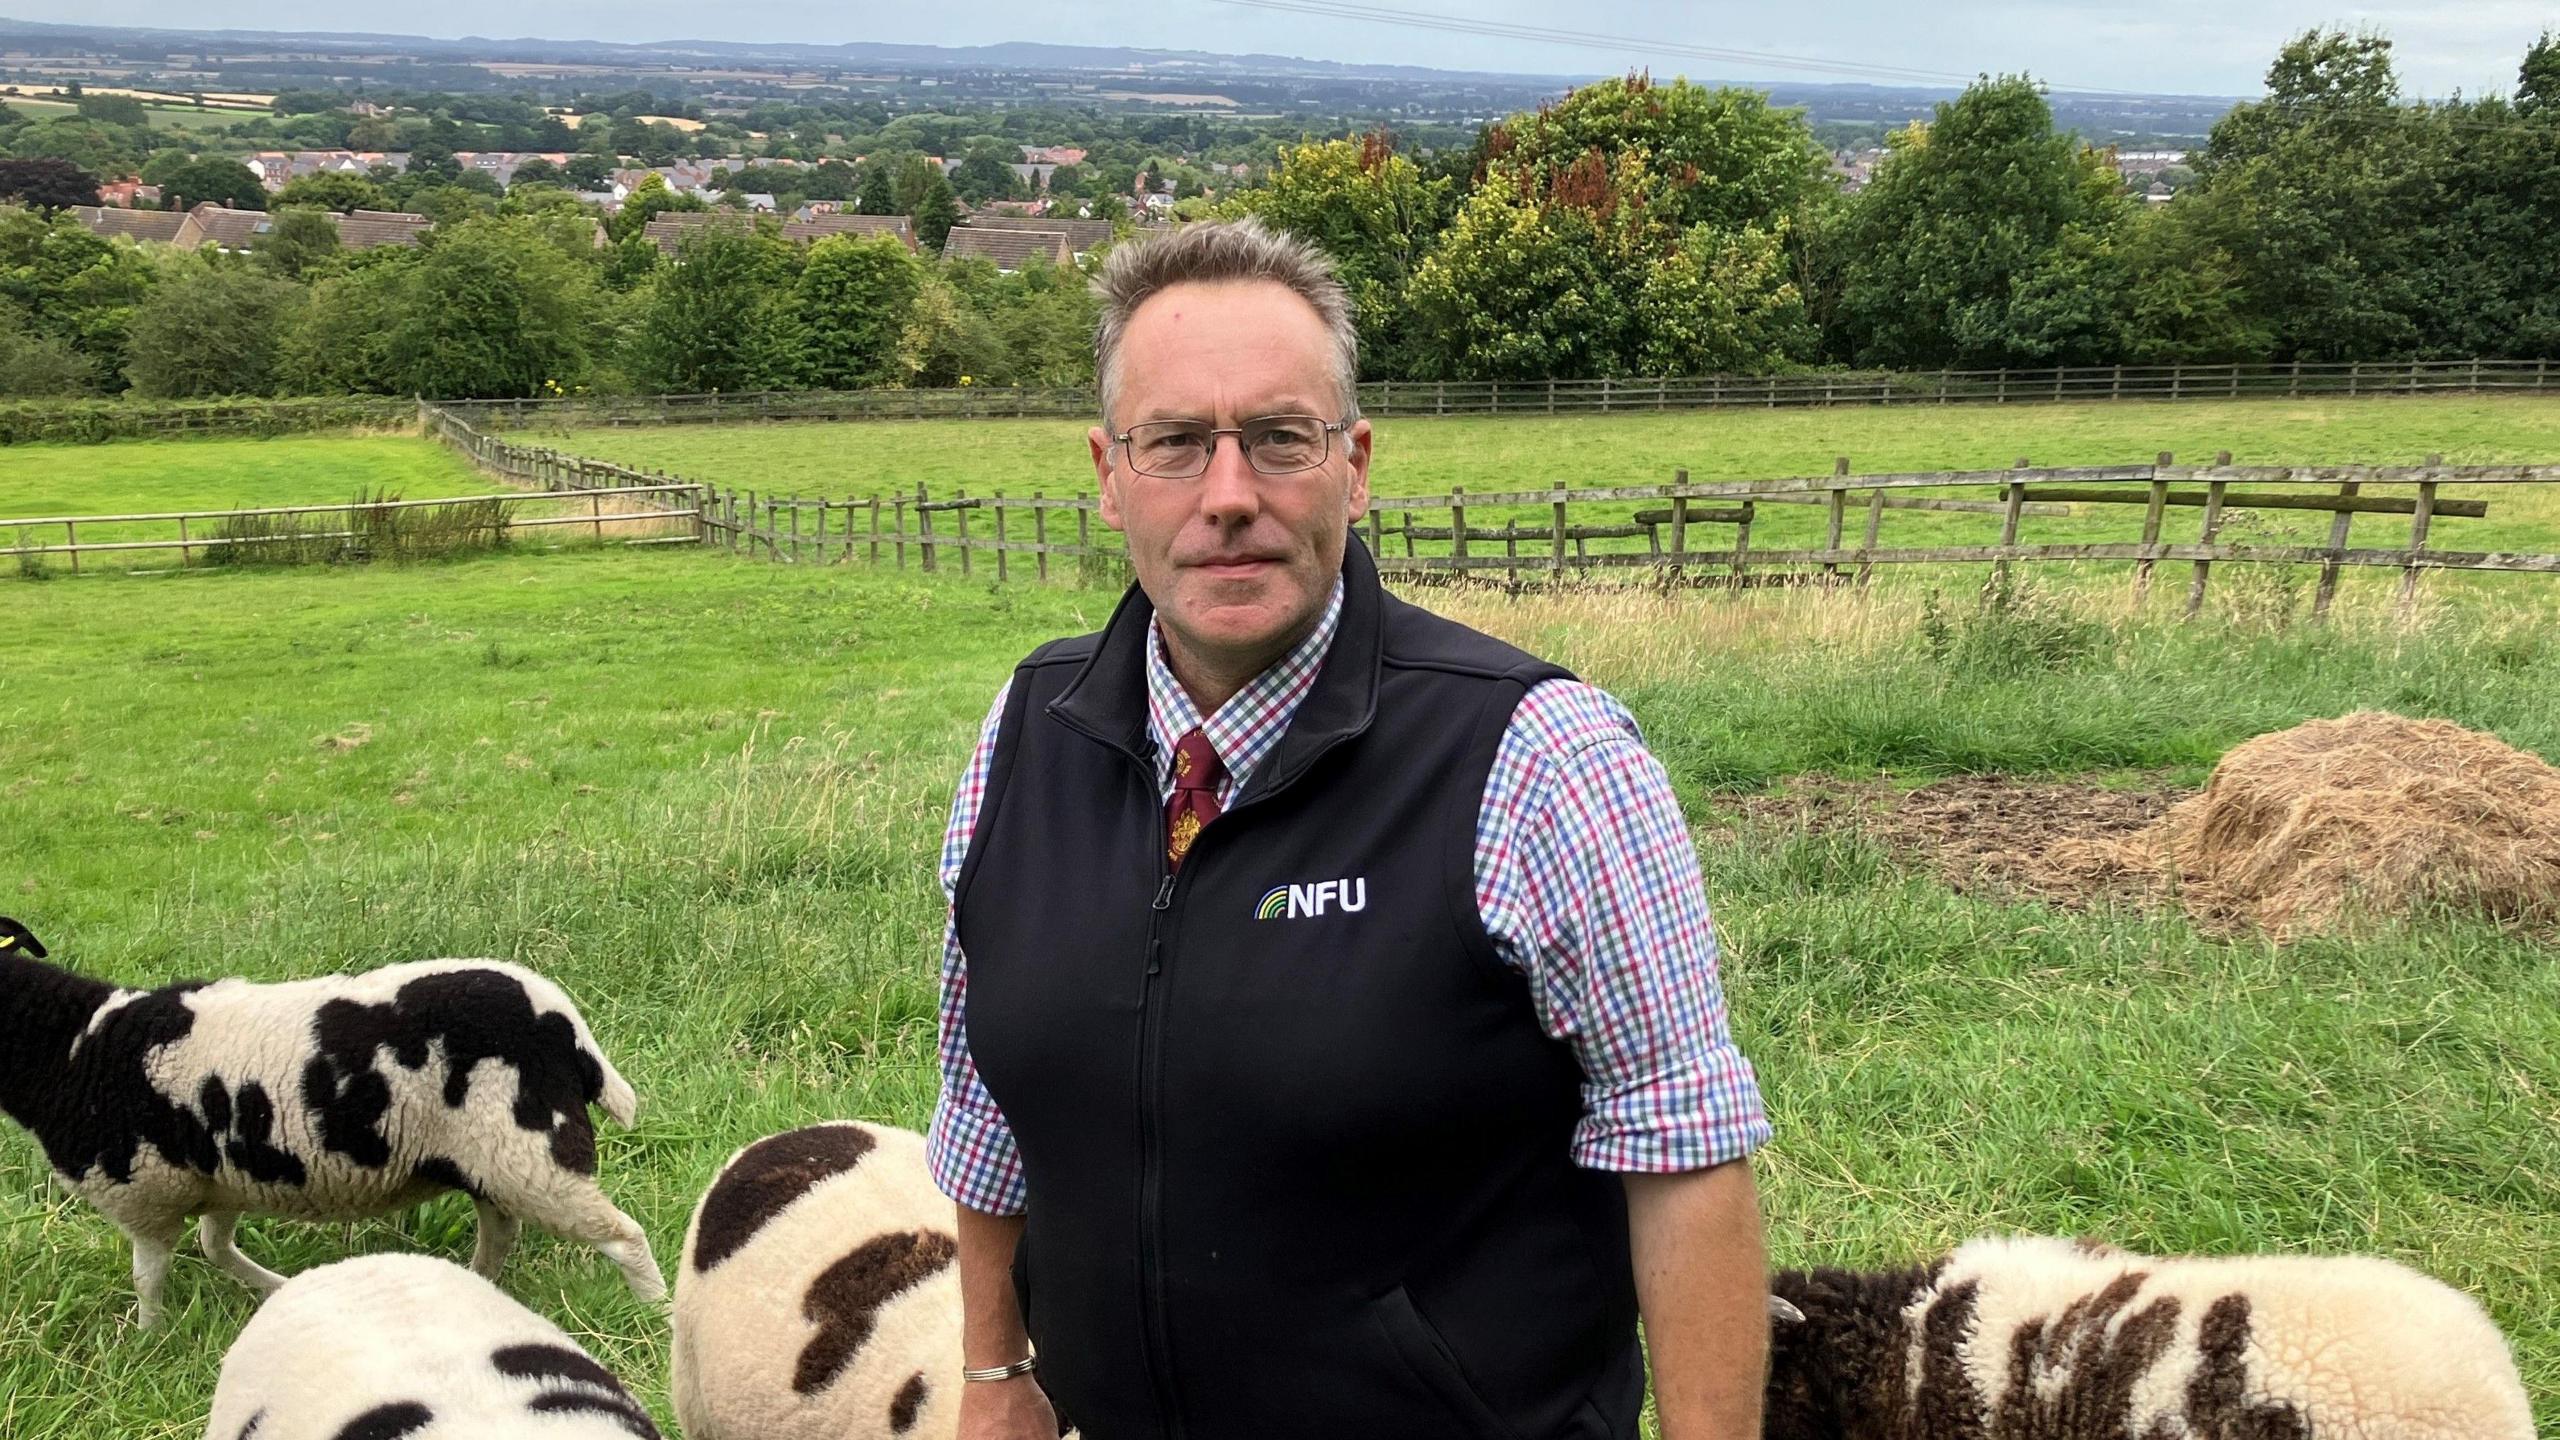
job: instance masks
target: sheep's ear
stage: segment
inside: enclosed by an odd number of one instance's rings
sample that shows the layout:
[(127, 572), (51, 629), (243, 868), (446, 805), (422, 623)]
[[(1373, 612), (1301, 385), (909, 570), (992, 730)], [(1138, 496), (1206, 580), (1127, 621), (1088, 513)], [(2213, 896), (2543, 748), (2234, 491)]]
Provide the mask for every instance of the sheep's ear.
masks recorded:
[(1781, 1296), (1770, 1294), (1767, 1298), (1768, 1312), (1771, 1322), (1781, 1324), (1801, 1324), (1807, 1319), (1804, 1313), (1795, 1305)]
[(16, 953), (35, 959), (44, 959), (48, 952), (20, 923), (9, 917), (0, 916), (0, 955)]

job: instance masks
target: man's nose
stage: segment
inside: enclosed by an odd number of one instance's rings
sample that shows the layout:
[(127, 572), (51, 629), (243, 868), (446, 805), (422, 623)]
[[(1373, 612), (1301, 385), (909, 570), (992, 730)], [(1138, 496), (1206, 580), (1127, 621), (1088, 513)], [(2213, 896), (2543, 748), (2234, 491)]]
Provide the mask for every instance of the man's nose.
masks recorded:
[(1200, 509), (1203, 518), (1216, 525), (1227, 526), (1248, 522), (1258, 515), (1260, 507), (1259, 481), (1247, 458), (1239, 435), (1221, 435), (1201, 480)]

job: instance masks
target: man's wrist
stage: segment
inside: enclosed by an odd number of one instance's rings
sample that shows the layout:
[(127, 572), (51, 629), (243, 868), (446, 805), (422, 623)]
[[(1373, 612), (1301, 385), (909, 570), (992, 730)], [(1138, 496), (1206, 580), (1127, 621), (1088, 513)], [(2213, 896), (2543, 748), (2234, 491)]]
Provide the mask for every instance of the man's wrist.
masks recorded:
[(961, 1374), (964, 1381), (984, 1383), (1002, 1382), (1031, 1375), (1037, 1368), (1037, 1356), (1026, 1353), (1022, 1358), (1008, 1363), (984, 1367), (963, 1367)]

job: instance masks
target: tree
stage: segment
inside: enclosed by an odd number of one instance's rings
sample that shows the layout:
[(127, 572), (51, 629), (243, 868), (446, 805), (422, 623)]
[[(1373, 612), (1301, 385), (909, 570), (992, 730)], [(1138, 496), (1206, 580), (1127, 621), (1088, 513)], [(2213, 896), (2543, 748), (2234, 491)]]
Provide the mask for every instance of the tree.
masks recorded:
[(149, 294), (155, 275), (142, 251), (128, 243), (111, 243), (86, 231), (69, 214), (0, 210), (0, 300), (8, 311), (25, 317), (30, 334), (54, 337), (86, 359), (98, 383), (121, 387), (127, 328), (135, 307)]
[(1383, 132), (1362, 139), (1309, 143), (1286, 149), (1264, 187), (1243, 191), (1222, 208), (1228, 214), (1256, 214), (1270, 224), (1313, 241), (1331, 257), (1355, 306), (1364, 376), (1394, 378), (1415, 372), (1406, 325), (1404, 292), (1425, 251), (1448, 222), (1453, 181), (1426, 181), (1413, 163), (1396, 152)]
[(313, 284), (309, 299), (281, 339), (280, 368), (284, 389), (296, 393), (406, 393), (409, 377), (404, 357), (394, 351), (412, 301), (420, 251), (401, 247), (388, 247), (354, 256), (344, 269)]
[(517, 397), (542, 393), (547, 383), (571, 386), (583, 380), (592, 362), (593, 281), (587, 267), (566, 257), (538, 220), (482, 218), (437, 231), (418, 259), (390, 351), (402, 359), (408, 389), (430, 397)]
[(562, 188), (565, 182), (562, 168), (544, 157), (537, 155), (520, 163), (513, 172), (508, 182), (508, 189), (525, 188)]
[(874, 164), (868, 167), (860, 186), (856, 206), (857, 213), (875, 215), (896, 214), (896, 204), (890, 173), (885, 165)]
[(567, 183), (576, 190), (590, 192), (604, 189), (610, 182), (614, 166), (609, 158), (593, 154), (577, 154), (569, 159), (562, 172)]
[(816, 388), (849, 389), (885, 383), (898, 376), (899, 345), (909, 314), (927, 278), (927, 268), (895, 237), (830, 236), (811, 246), (792, 295), (802, 340), (801, 380)]
[(617, 242), (640, 235), (650, 220), (670, 212), (700, 212), (708, 209), (698, 195), (674, 192), (662, 175), (653, 172), (643, 178), (625, 199), (623, 207), (607, 220), (609, 236)]
[(383, 189), (365, 176), (333, 171), (309, 174), (289, 179), (271, 202), (279, 210), (296, 207), (345, 212), (358, 209), (387, 210), (394, 208), (390, 199)]
[(314, 209), (297, 208), (276, 211), (271, 230), (260, 240), (254, 251), (254, 262), (266, 273), (288, 280), (301, 280), (335, 260), (342, 251), (337, 226), (328, 213)]
[(2050, 109), (2037, 85), (2020, 75), (1980, 81), (1937, 110), (1935, 121), (1896, 133), (1872, 184), (1853, 201), (1842, 229), (1847, 252), (1840, 303), (1847, 344), (1860, 364), (1913, 367), (2096, 363), (2118, 359), (2114, 338), (2059, 303), (2071, 270), (2098, 280), (2129, 207), (2104, 160), (2072, 136), (2054, 131)]
[(189, 259), (178, 274), (165, 279), (133, 316), (125, 372), (136, 393), (150, 398), (197, 398), (220, 395), (272, 393), (276, 387), (283, 338), (305, 296), (301, 287), (242, 266)]
[(1625, 325), (1625, 303), (1595, 242), (1587, 217), (1547, 210), (1519, 193), (1508, 175), (1488, 174), (1417, 271), (1408, 293), (1415, 333), (1414, 355), (1426, 373), (1464, 378), (1518, 379), (1579, 378), (1611, 372)]
[(412, 147), (404, 175), (420, 185), (451, 184), (461, 180), (462, 169), (451, 145), (430, 139)]
[(1010, 166), (1018, 152), (998, 142), (974, 143), (949, 179), (958, 197), (974, 205), (993, 200), (1018, 198), (1024, 191), (1020, 177)]
[(1577, 89), (1558, 103), (1499, 123), (1487, 138), (1488, 168), (1508, 173), (1523, 194), (1552, 197), (1558, 187), (1569, 187), (1593, 154), (1610, 161), (1631, 151), (1643, 155), (1648, 172), (1660, 178), (1664, 219), (1678, 231), (1703, 222), (1726, 230), (1755, 225), (1767, 230), (1795, 213), (1818, 189), (1827, 160), (1799, 113), (1775, 109), (1760, 91), (1729, 88), (1710, 89), (1678, 79), (1666, 86), (1638, 73)]
[(72, 206), (96, 205), (99, 201), (96, 176), (67, 161), (55, 159), (0, 159), (0, 198), (43, 210), (54, 210)]
[(172, 168), (162, 182), (165, 203), (174, 210), (208, 202), (236, 209), (266, 209), (267, 195), (259, 176), (239, 161), (213, 156), (204, 156)]
[(19, 315), (0, 313), (0, 397), (15, 398), (66, 397), (88, 393), (94, 381), (89, 360), (61, 337), (32, 331)]
[(674, 264), (659, 271), (625, 360), (635, 380), (651, 390), (682, 393), (755, 390), (791, 383), (798, 369), (798, 339), (789, 306), (791, 248), (777, 236), (715, 229), (688, 238)]
[(900, 343), (899, 364), (911, 384), (946, 388), (964, 383), (1005, 383), (1009, 366), (1005, 341), (992, 321), (939, 274), (925, 284), (910, 311)]
[(939, 253), (950, 229), (960, 219), (957, 198), (940, 167), (921, 155), (906, 160), (896, 180), (896, 212), (912, 216), (919, 242)]
[(1733, 372), (1750, 373), (1808, 360), (1818, 341), (1787, 250), (1785, 232), (1748, 226), (1733, 232), (1702, 222), (1686, 230), (1676, 247), (1648, 270), (1633, 309), (1638, 369), (1654, 375), (1692, 375)]
[(2424, 165), (2425, 116), (2399, 105), (2388, 39), (2315, 29), (2289, 43), (2269, 69), (2267, 98), (2240, 105), (2217, 124), (2196, 163), (2197, 184), (2188, 195), (2211, 200), (2212, 240), (2235, 260), (2252, 309), (2273, 335), (2276, 358), (2319, 361), (2382, 358), (2412, 352), (2423, 337), (2419, 318), (2433, 303), (2418, 279), (2424, 249), (2435, 237), (2420, 218), (2435, 210), (2437, 178)]

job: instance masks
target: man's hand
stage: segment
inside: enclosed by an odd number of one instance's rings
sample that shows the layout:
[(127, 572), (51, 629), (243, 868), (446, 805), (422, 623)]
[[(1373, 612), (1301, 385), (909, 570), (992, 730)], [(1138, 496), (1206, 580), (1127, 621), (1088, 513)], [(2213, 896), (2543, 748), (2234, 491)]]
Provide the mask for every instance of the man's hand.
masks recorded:
[[(1011, 1279), (1010, 1267), (1024, 1228), (1023, 1217), (988, 1214), (958, 1205), (957, 1243), (963, 1308), (963, 1365), (987, 1370), (1011, 1364), (1029, 1354), (1030, 1342)], [(961, 1383), (957, 1440), (1058, 1440), (1055, 1411), (1031, 1374), (1000, 1381)]]
[(957, 1440), (1058, 1440), (1059, 1431), (1055, 1411), (1031, 1375), (998, 1382), (969, 1382), (962, 1385), (957, 1428)]
[(1635, 1276), (1650, 1357), (1662, 1440), (1759, 1440), (1768, 1350), (1767, 1279), (1756, 1187), (1746, 1159), (1691, 1174), (1623, 1174), (1628, 1199)]

